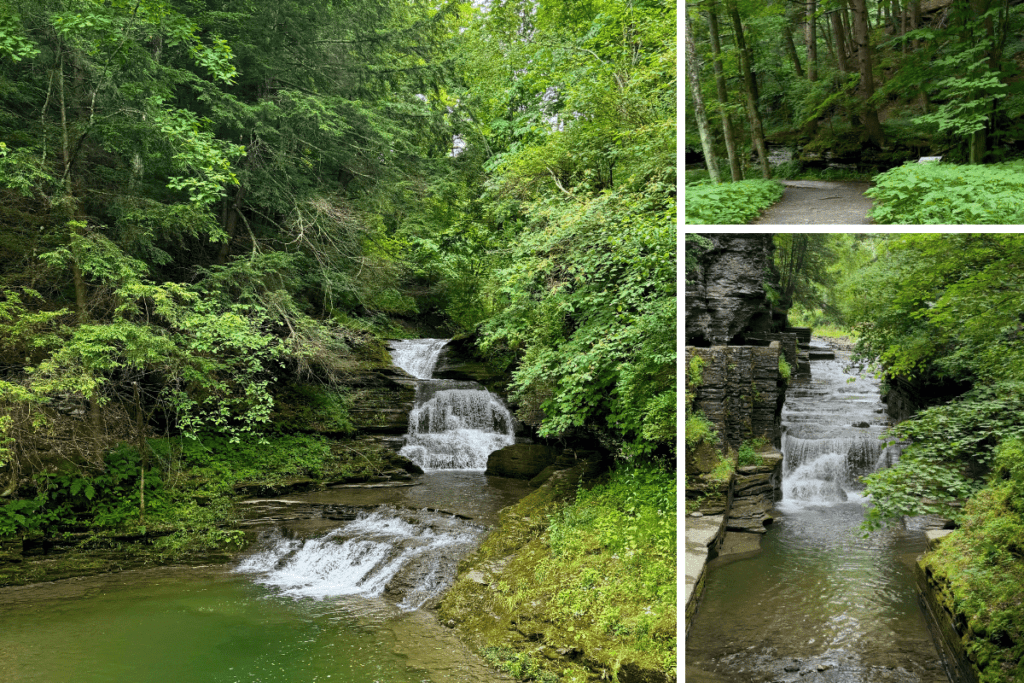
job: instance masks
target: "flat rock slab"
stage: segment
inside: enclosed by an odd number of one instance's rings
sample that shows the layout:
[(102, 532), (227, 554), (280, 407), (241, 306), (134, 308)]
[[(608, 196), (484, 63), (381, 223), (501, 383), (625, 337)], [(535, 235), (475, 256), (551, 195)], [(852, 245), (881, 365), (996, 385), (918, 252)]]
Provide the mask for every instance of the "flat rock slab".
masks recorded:
[(761, 550), (761, 535), (757, 534), (728, 531), (720, 551), (720, 556), (751, 553), (757, 552)]
[(872, 207), (874, 201), (862, 193), (872, 186), (865, 182), (850, 182), (783, 180), (786, 190), (781, 200), (770, 208), (754, 224), (812, 225), (825, 224), (860, 225), (873, 223), (866, 215)]

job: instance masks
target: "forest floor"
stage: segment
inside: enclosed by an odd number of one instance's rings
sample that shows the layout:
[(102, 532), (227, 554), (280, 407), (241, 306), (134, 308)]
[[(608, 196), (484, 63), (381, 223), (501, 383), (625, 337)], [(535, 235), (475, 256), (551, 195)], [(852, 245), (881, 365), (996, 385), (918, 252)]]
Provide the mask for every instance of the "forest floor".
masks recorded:
[(863, 182), (814, 181), (806, 180), (781, 180), (786, 189), (780, 201), (769, 208), (755, 224), (781, 224), (785, 225), (804, 224), (839, 224), (852, 225), (869, 224), (873, 221), (866, 217), (872, 206), (872, 199), (864, 196), (863, 192), (871, 187), (871, 183)]

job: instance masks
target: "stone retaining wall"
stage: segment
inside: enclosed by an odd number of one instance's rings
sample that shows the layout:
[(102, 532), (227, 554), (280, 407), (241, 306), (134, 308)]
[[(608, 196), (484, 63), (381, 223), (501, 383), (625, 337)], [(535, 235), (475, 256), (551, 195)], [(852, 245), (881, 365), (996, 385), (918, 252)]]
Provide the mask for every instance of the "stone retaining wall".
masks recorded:
[(766, 347), (748, 346), (716, 346), (708, 348), (685, 347), (686, 368), (690, 367), (691, 358), (695, 356), (703, 359), (702, 381), (695, 391), (694, 408), (703, 412), (714, 425), (719, 435), (725, 443), (736, 448), (743, 442), (752, 438), (763, 436), (778, 449), (781, 445), (781, 411), (785, 390), (785, 382), (780, 378), (778, 367), (782, 346), (777, 340)]
[(771, 523), (774, 519), (770, 513), (780, 496), (783, 455), (773, 448), (769, 448), (759, 453), (764, 464), (739, 467), (737, 471), (726, 526), (728, 530), (762, 534), (766, 532), (765, 523)]
[(739, 467), (727, 482), (722, 482), (717, 490), (703, 499), (698, 512), (685, 516), (685, 585), (684, 589), (685, 627), (688, 634), (692, 617), (696, 612), (703, 594), (708, 563), (718, 555), (728, 532), (766, 533), (765, 524), (774, 520), (770, 513), (780, 495), (782, 463), (782, 454), (771, 447), (764, 447), (759, 454), (763, 464)]

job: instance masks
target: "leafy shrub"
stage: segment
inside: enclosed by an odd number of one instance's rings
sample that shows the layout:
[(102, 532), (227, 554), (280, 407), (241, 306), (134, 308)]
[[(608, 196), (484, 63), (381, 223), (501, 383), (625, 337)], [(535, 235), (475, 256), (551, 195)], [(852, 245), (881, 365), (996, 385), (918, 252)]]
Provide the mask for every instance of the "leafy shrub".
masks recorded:
[(880, 470), (864, 478), (873, 503), (865, 523), (868, 529), (877, 528), (884, 521), (897, 519), (903, 515), (940, 514), (956, 519), (962, 512), (948, 504), (974, 494), (983, 486), (977, 475), (991, 467), (995, 447), (1003, 441), (1024, 438), (1024, 427), (1019, 418), (1024, 411), (1024, 382), (1004, 382), (991, 386), (977, 387), (953, 402), (921, 410), (911, 419), (901, 423), (892, 432), (897, 440), (911, 442), (894, 466)]
[(762, 464), (762, 459), (757, 453), (757, 449), (766, 447), (768, 443), (764, 437), (759, 437), (742, 442), (738, 450), (737, 465), (740, 466), (758, 465)]
[(688, 186), (685, 192), (685, 206), (686, 224), (744, 224), (753, 220), (765, 209), (780, 199), (785, 189), (780, 183), (768, 180), (745, 180), (740, 182), (722, 183), (717, 185), (700, 183)]
[(875, 206), (870, 215), (878, 224), (1024, 224), (1024, 160), (997, 164), (964, 166), (938, 163), (908, 163), (874, 177), (877, 186), (864, 193), (875, 198)]

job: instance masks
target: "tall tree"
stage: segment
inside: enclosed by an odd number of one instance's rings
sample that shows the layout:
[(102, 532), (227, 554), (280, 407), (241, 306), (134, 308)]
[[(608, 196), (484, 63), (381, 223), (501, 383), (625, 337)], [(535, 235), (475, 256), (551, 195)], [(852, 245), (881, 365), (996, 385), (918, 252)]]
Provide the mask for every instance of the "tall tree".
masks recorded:
[(849, 0), (853, 11), (854, 42), (856, 46), (860, 80), (858, 91), (861, 100), (860, 113), (864, 127), (864, 136), (879, 148), (884, 144), (884, 135), (878, 115), (876, 106), (871, 101), (875, 92), (873, 77), (872, 50), (869, 37), (868, 12), (866, 0)]
[(762, 173), (763, 179), (769, 179), (771, 175), (761, 119), (758, 107), (756, 87), (752, 70), (750, 54), (747, 48), (743, 33), (743, 28), (736, 0), (727, 0), (727, 9), (730, 15), (734, 34), (734, 39), (738, 53), (746, 103), (747, 114), (752, 142), (757, 154)]
[(719, 35), (719, 28), (716, 2), (711, 2), (708, 8), (708, 20), (718, 101), (731, 176), (733, 181), (743, 180), (742, 168), (736, 146), (732, 117), (727, 107), (729, 103), (722, 61), (722, 54)]
[(818, 77), (818, 61), (817, 48), (816, 17), (817, 4), (816, 0), (806, 0), (805, 9), (805, 32), (804, 32), (807, 54), (807, 76), (809, 81), (817, 81)]

